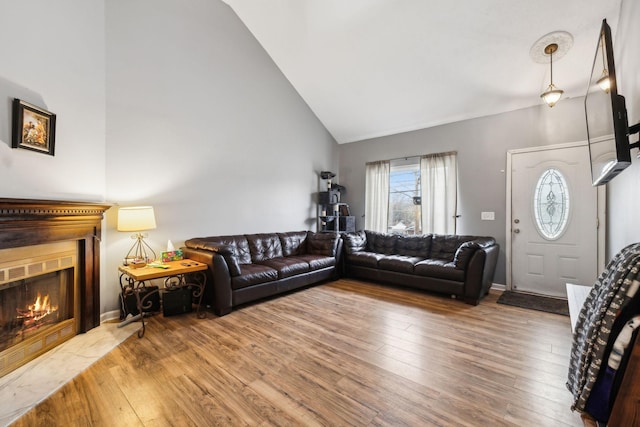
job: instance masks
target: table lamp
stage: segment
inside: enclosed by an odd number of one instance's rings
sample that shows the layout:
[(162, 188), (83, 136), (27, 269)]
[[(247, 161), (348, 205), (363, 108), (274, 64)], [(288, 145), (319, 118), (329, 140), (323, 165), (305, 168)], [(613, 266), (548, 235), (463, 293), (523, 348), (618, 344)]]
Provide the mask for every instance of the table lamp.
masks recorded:
[(128, 207), (118, 209), (117, 231), (124, 231), (135, 232), (130, 238), (137, 239), (123, 260), (126, 265), (133, 260), (141, 260), (145, 262), (156, 259), (156, 254), (153, 250), (143, 239), (149, 235), (141, 232), (156, 228), (156, 224), (153, 206), (141, 206), (139, 207)]

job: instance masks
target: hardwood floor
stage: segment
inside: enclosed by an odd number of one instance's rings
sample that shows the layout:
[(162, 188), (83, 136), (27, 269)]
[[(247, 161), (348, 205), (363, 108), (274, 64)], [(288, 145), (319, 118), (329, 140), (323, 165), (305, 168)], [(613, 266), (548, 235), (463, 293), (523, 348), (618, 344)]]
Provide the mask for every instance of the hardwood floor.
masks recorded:
[(493, 292), (476, 307), (446, 297), (351, 280), (339, 280), (242, 308), (220, 318), (211, 313), (201, 321), (193, 315), (151, 317), (144, 339), (133, 336), (16, 422), (13, 426), (56, 425), (93, 426), (210, 426), (214, 425), (395, 426), (582, 426), (579, 416), (569, 410), (571, 394), (564, 387), (571, 343), (570, 321), (568, 317), (495, 304), (498, 294)]

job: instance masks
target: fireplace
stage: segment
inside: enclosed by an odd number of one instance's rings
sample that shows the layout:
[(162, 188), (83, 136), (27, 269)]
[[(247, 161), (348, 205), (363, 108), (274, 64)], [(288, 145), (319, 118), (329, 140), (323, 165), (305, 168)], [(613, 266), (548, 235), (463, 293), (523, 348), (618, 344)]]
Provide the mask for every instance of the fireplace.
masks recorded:
[(0, 199), (0, 377), (72, 337), (99, 325), (99, 266), (99, 244), (103, 213), (111, 205), (92, 203), (14, 199)]

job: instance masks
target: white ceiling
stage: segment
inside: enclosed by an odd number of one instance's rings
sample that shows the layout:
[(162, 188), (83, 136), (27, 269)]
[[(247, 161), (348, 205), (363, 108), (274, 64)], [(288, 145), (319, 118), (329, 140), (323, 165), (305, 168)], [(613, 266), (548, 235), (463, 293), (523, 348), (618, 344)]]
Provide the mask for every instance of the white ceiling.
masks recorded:
[(515, 110), (541, 104), (540, 95), (549, 84), (549, 65), (534, 62), (529, 51), (536, 41), (550, 32), (565, 31), (573, 35), (573, 45), (562, 58), (554, 59), (553, 79), (556, 86), (565, 91), (564, 98), (585, 95), (602, 19), (606, 18), (615, 37), (621, 0), (340, 0), (225, 0), (250, 30), (321, 121), (340, 144)]

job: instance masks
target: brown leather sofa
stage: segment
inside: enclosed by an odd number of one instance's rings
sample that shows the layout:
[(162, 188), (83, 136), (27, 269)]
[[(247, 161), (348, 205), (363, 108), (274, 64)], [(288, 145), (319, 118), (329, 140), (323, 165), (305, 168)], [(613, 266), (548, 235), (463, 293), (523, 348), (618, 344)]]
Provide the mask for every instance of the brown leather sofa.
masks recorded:
[(482, 297), (487, 294), (492, 283), (500, 247), (492, 237), (486, 237), (430, 234), (415, 236), (407, 236), (366, 231), (360, 231), (355, 233), (343, 234), (344, 246), (344, 268), (347, 276), (388, 283), (448, 294), (462, 299), (469, 304), (477, 305)]
[(227, 314), (236, 306), (329, 279), (336, 279), (338, 274), (339, 257), (342, 252), (342, 239), (334, 233), (316, 233), (308, 231), (225, 236), (218, 236), (188, 239), (183, 249), (184, 257), (208, 264), (207, 281), (203, 302), (212, 306), (215, 313), (220, 316)]

